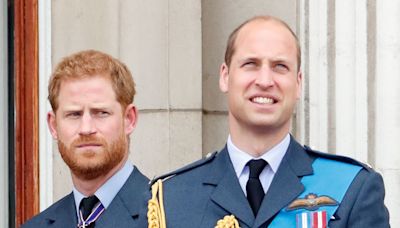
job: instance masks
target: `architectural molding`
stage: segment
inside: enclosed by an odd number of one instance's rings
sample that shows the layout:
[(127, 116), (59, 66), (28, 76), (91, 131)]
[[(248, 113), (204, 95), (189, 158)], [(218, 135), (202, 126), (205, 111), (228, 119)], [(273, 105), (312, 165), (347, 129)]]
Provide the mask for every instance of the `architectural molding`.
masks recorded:
[(15, 222), (17, 227), (25, 221), (39, 212), (39, 170), (38, 149), (39, 145), (38, 138), (38, 41), (38, 15), (37, 0), (15, 0), (14, 4), (14, 54), (15, 108), (15, 164), (16, 218)]
[(53, 139), (47, 127), (47, 112), (51, 110), (50, 104), (47, 99), (48, 95), (47, 87), (52, 68), (51, 53), (52, 48), (51, 35), (51, 0), (39, 0), (38, 4), (39, 20), (39, 95), (39, 141), (39, 159), (40, 161), (39, 166), (40, 188), (40, 212), (49, 207), (53, 202), (53, 146)]

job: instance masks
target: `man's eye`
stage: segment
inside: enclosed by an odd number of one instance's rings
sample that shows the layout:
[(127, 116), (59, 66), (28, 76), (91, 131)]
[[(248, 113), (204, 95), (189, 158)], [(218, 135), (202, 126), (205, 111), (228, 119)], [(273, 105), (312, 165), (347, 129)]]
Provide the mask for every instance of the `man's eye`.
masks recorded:
[(252, 61), (248, 61), (250, 62), (246, 62), (241, 66), (244, 67), (253, 67), (257, 65), (256, 62)]
[(289, 67), (287, 65), (283, 64), (276, 64), (274, 68), (276, 72), (283, 73), (285, 73), (289, 71)]
[(106, 111), (100, 111), (95, 114), (99, 117), (106, 117), (110, 115), (110, 113)]
[(72, 113), (67, 113), (66, 117), (67, 116), (69, 118), (76, 118), (80, 117), (81, 113), (80, 115), (80, 112), (70, 112)]

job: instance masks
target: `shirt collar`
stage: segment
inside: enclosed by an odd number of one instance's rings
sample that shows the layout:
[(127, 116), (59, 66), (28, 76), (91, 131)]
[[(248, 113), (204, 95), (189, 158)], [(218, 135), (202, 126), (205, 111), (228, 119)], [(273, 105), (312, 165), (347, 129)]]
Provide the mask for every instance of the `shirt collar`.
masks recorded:
[[(129, 164), (129, 162), (126, 162), (122, 168), (118, 171), (99, 188), (95, 193), (96, 196), (102, 204), (106, 209), (111, 203), (114, 198), (120, 190), (127, 180), (134, 169), (132, 165)], [(89, 196), (86, 196), (81, 193), (74, 187), (73, 188), (73, 195), (74, 195), (76, 210), (78, 214), (79, 212), (79, 205), (82, 199)], [(79, 213), (78, 216), (79, 218)]]
[(239, 177), (243, 171), (248, 161), (255, 159), (262, 159), (268, 162), (269, 167), (275, 174), (289, 146), (290, 140), (290, 134), (287, 134), (285, 138), (275, 146), (265, 153), (259, 157), (254, 157), (247, 153), (241, 150), (234, 145), (231, 139), (230, 134), (227, 141), (227, 146), (228, 152), (234, 168), (237, 177)]

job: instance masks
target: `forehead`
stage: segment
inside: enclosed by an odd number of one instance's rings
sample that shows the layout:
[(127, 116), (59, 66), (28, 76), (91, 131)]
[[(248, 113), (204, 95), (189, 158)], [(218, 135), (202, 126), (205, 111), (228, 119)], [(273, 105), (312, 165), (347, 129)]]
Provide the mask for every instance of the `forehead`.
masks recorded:
[(244, 50), (249, 51), (249, 49), (256, 51), (261, 50), (276, 51), (280, 50), (281, 51), (288, 52), (296, 54), (297, 50), (296, 39), (288, 29), (278, 21), (270, 20), (264, 20), (260, 19), (258, 20), (252, 21), (242, 27), (242, 28), (238, 33), (234, 46), (235, 46), (235, 53), (237, 53)]
[(108, 75), (102, 74), (97, 74), (93, 75), (85, 75), (77, 77), (72, 77), (61, 79), (59, 89), (60, 91), (65, 89), (66, 88), (73, 87), (77, 85), (87, 85), (85, 86), (94, 85), (100, 85), (100, 84), (107, 87), (112, 85), (111, 84), (111, 80)]
[(116, 96), (115, 92), (112, 86), (111, 80), (105, 76), (100, 75), (98, 76), (83, 77), (78, 79), (71, 79), (65, 80), (61, 82), (59, 91), (58, 100), (61, 105), (65, 101), (84, 99), (88, 99), (89, 98), (93, 100), (115, 100)]

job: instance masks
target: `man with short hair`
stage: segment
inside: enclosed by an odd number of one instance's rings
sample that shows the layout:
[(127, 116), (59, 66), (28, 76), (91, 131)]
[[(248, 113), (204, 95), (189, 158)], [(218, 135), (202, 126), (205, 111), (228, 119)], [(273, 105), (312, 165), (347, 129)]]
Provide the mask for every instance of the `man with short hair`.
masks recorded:
[(26, 223), (21, 227), (137, 227), (139, 212), (145, 203), (144, 194), (148, 187), (148, 179), (135, 167), (128, 163), (129, 147), (129, 136), (134, 130), (137, 119), (137, 111), (133, 103), (135, 92), (135, 85), (131, 74), (125, 64), (109, 55), (98, 51), (89, 50), (79, 52), (64, 58), (56, 67), (49, 82), (49, 100), (53, 109), (47, 114), (47, 121), (53, 138), (57, 140), (59, 151), (63, 159), (70, 169), (74, 187), (72, 192)]
[(302, 74), (300, 70), (300, 48), (297, 38), (287, 24), (277, 18), (266, 16), (261, 16), (250, 19), (238, 27), (229, 37), (224, 63), (221, 67), (219, 84), (221, 91), (227, 94), (229, 114), (229, 135), (226, 147), (218, 153), (211, 154), (204, 159), (154, 180), (152, 188), (152, 197), (149, 201), (148, 223), (150, 227), (187, 227), (310, 227), (389, 227), (389, 215), (384, 203), (384, 187), (382, 177), (370, 168), (352, 159), (318, 152), (301, 145), (290, 135), (291, 117), (297, 102), (301, 95), (302, 81)]

